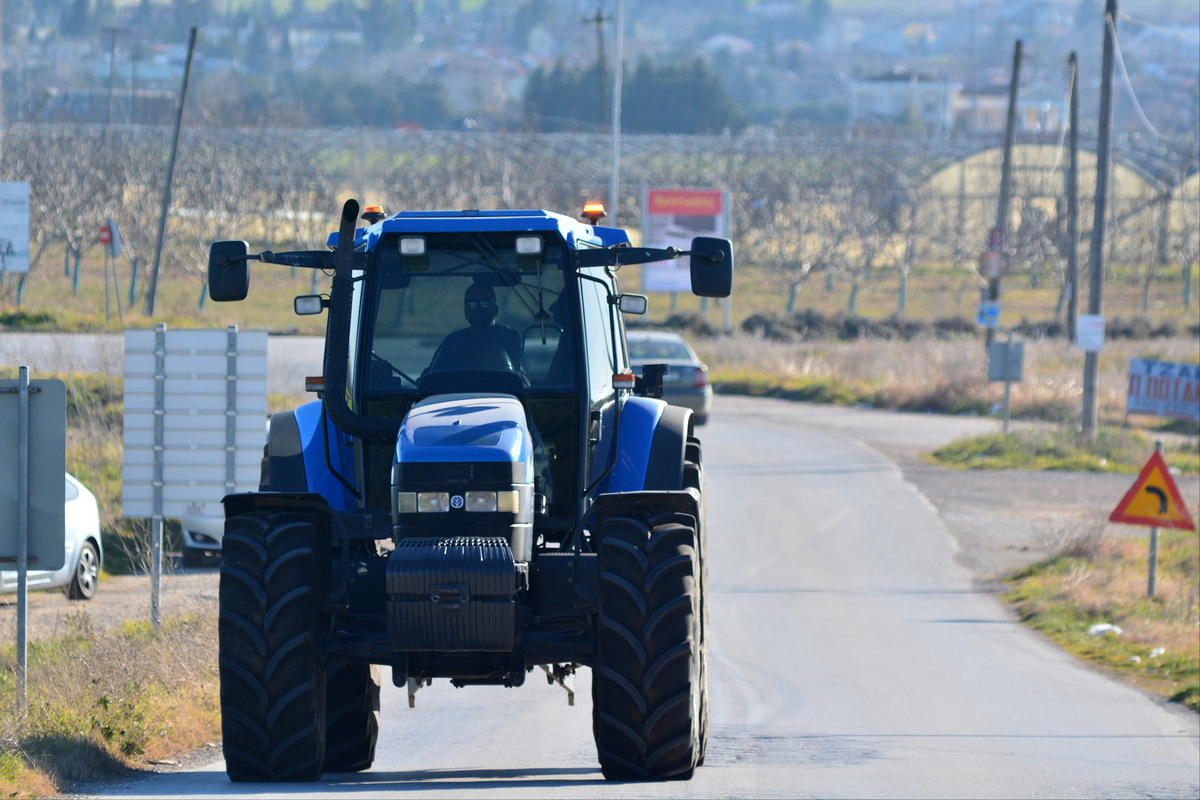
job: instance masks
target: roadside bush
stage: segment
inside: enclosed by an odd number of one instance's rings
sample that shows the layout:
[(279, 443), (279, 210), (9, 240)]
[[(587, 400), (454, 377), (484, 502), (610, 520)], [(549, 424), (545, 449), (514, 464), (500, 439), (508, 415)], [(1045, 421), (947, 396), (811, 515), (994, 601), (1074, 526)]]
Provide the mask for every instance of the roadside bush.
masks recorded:
[(759, 336), (775, 342), (789, 343), (797, 340), (797, 330), (790, 319), (781, 316), (768, 313), (757, 313), (747, 317), (740, 326), (744, 332), (754, 336)]

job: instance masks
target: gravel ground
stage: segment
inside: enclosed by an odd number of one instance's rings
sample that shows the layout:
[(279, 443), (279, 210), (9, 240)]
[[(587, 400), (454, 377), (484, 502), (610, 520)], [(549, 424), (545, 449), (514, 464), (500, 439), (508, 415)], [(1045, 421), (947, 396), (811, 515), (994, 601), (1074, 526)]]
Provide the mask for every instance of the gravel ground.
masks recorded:
[[(150, 579), (146, 575), (108, 576), (101, 581), (97, 594), (91, 601), (68, 601), (60, 590), (30, 592), (28, 606), (28, 635), (30, 639), (49, 638), (65, 634), (69, 629), (66, 618), (70, 614), (86, 614), (97, 631), (110, 630), (126, 621), (150, 620)], [(163, 617), (216, 613), (218, 594), (218, 569), (204, 569), (164, 574), (162, 581), (161, 606)], [(0, 637), (8, 643), (16, 640), (16, 595), (0, 595)]]

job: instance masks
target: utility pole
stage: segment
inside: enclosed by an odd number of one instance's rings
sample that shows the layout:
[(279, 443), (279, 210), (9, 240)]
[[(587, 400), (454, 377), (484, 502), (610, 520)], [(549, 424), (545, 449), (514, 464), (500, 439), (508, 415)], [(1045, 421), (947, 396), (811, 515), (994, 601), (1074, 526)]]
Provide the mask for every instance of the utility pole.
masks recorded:
[(1069, 342), (1076, 343), (1077, 330), (1079, 273), (1078, 254), (1079, 225), (1078, 184), (1078, 131), (1079, 117), (1078, 94), (1078, 68), (1076, 51), (1072, 51), (1068, 59), (1070, 92), (1069, 111), (1069, 165), (1067, 177), (1068, 253), (1068, 279), (1069, 283), (1067, 325)]
[(613, 153), (611, 182), (609, 198), (611, 211), (609, 217), (612, 227), (618, 227), (619, 205), (619, 190), (621, 115), (624, 45), (624, 14), (623, 10), (624, 0), (616, 0), (616, 49), (614, 70), (612, 110), (612, 139)]
[(177, 107), (177, 113), (170, 156), (168, 163), (151, 275), (145, 302), (145, 316), (153, 317), (164, 238), (170, 204), (173, 175), (192, 65), (198, 29), (194, 25), (190, 31), (183, 81)]
[(108, 99), (105, 126), (105, 131), (112, 120), (113, 99), (115, 74), (115, 46), (118, 34), (126, 32), (128, 29), (113, 27), (103, 27), (103, 31), (111, 33), (110, 58), (110, 72), (108, 88)]
[(594, 17), (585, 17), (582, 21), (586, 23), (594, 24), (596, 28), (597, 44), (598, 83), (600, 92), (600, 116), (602, 128), (608, 122), (610, 115), (608, 100), (609, 94), (607, 79), (608, 72), (604, 38), (604, 24), (613, 18), (603, 14), (603, 5), (597, 7)]
[[(1103, 314), (1102, 293), (1105, 268), (1107, 192), (1111, 165), (1111, 129), (1113, 118), (1112, 98), (1114, 65), (1114, 39), (1116, 31), (1117, 0), (1106, 0), (1099, 124), (1097, 146), (1097, 166), (1095, 190), (1095, 211), (1090, 250), (1088, 315), (1099, 315)], [(1081, 428), (1084, 438), (1089, 442), (1095, 440), (1098, 405), (1097, 385), (1099, 352), (1088, 351), (1085, 355)]]
[[(1006, 137), (1004, 142), (999, 201), (995, 226), (991, 236), (994, 241), (989, 242), (989, 249), (997, 249), (1002, 253), (1007, 251), (1007, 232), (1010, 214), (1011, 198), (1011, 170), (1012, 150), (1015, 142), (1017, 119), (1017, 103), (1023, 47), (1021, 40), (1015, 41), (1009, 93), (1006, 126)], [(988, 293), (989, 300), (995, 302), (1001, 299), (1001, 277), (997, 275), (990, 279)], [(995, 335), (995, 329), (989, 326), (986, 333), (986, 346), (990, 347)]]

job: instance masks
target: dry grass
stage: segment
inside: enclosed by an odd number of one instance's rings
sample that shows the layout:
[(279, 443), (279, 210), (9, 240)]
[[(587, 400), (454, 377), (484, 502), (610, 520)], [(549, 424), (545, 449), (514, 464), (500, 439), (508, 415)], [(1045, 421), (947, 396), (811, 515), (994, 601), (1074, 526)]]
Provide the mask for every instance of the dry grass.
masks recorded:
[[(909, 342), (874, 340), (782, 343), (744, 333), (692, 341), (709, 367), (714, 385), (719, 392), (722, 382), (757, 375), (768, 383), (784, 384), (789, 380), (839, 380), (853, 387), (853, 401), (900, 409), (996, 413), (1003, 396), (1003, 383), (988, 383), (983, 341), (970, 337), (942, 340), (930, 337)], [(1012, 384), (1011, 406), (1013, 417), (1077, 423), (1081, 408), (1083, 353), (1059, 340), (1044, 340), (1025, 343), (1025, 381)], [(1129, 361), (1132, 357), (1196, 363), (1198, 359), (1196, 339), (1183, 338), (1140, 341), (1116, 341), (1108, 343), (1100, 357), (1099, 394), (1101, 420), (1111, 423), (1122, 422)]]
[(65, 638), (32, 642), (30, 647), (27, 714), (15, 715), (15, 656), (12, 646), (0, 653), (0, 693), (5, 711), (0, 714), (0, 792), (36, 795), (63, 792), (82, 781), (115, 774), (138, 763), (158, 759), (219, 738), (216, 617), (167, 620), (156, 636), (146, 623), (128, 623), (121, 629), (106, 633), (94, 631), (86, 612), (75, 612), (69, 616), (71, 631)]
[[(1028, 624), (1046, 634), (1064, 649), (1140, 687), (1178, 701), (1200, 712), (1200, 651), (1197, 646), (1200, 623), (1200, 540), (1196, 532), (1164, 531), (1160, 537), (1155, 597), (1147, 598), (1148, 537), (1117, 535), (1112, 528), (1094, 520), (1064, 529), (1057, 555), (1022, 571), (1009, 580), (1012, 587), (1004, 596)], [(1087, 629), (1101, 621), (1119, 626), (1124, 633), (1090, 636)]]

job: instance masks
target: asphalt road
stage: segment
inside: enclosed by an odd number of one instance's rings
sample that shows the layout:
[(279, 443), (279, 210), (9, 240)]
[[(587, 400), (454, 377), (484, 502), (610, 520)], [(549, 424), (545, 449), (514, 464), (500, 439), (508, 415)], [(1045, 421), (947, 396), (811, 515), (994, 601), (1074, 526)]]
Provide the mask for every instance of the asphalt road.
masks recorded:
[(564, 691), (533, 676), (524, 688), (453, 688), (444, 680), (420, 692), (411, 711), (402, 692), (385, 683), (382, 729), (375, 767), (363, 774), (326, 776), (318, 785), (235, 785), (228, 782), (220, 760), (131, 782), (89, 788), (99, 797), (276, 796), (701, 797), (1195, 797), (1200, 794), (1200, 732), (1195, 714), (1156, 700), (1083, 667), (1013, 619), (993, 595), (979, 591), (934, 506), (882, 452), (975, 433), (994, 424), (984, 420), (949, 421), (723, 398), (703, 436), (708, 485), (713, 731), (706, 764), (689, 783), (607, 784), (598, 773), (591, 737), (588, 674), (581, 672), (575, 707), (568, 707)]

